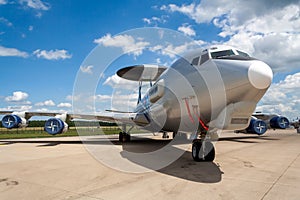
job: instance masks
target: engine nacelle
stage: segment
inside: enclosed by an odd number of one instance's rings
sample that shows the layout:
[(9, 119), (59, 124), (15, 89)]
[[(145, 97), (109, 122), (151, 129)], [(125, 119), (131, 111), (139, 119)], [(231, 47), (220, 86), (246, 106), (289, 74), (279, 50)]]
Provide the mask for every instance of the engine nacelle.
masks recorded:
[(278, 128), (279, 129), (284, 129), (288, 128), (290, 124), (289, 120), (285, 117), (281, 116), (276, 116), (272, 118), (271, 117), (270, 123), (270, 127), (274, 129)]
[(66, 123), (62, 120), (58, 118), (51, 118), (47, 120), (44, 126), (44, 130), (48, 133), (52, 135), (60, 134), (66, 132), (68, 129), (68, 124)]
[(263, 120), (252, 118), (249, 125), (247, 129), (246, 128), (247, 133), (251, 133), (259, 135), (263, 135), (267, 130), (268, 129), (267, 125)]
[(8, 129), (19, 128), (25, 127), (29, 124), (27, 124), (27, 120), (17, 115), (13, 114), (8, 114), (10, 115), (5, 115), (2, 119), (2, 126)]

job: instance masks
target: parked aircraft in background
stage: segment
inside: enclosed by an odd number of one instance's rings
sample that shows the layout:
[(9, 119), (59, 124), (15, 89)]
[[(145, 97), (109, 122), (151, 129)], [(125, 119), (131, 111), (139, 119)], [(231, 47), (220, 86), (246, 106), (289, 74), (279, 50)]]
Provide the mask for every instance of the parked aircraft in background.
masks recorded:
[(237, 130), (234, 132), (239, 133), (246, 133), (262, 135), (269, 129), (285, 129), (289, 127), (290, 125), (288, 118), (280, 115), (274, 114), (270, 114), (258, 112), (257, 112), (253, 114), (249, 125), (246, 129), (242, 130)]
[(297, 128), (297, 133), (300, 133), (300, 120), (298, 117), (289, 124), (294, 127), (296, 130)]
[[(250, 124), (255, 129), (262, 129), (261, 124), (257, 123), (253, 123), (252, 113), (255, 111), (256, 105), (263, 96), (272, 82), (273, 74), (269, 66), (263, 62), (251, 57), (246, 53), (238, 49), (227, 46), (216, 46), (203, 50), (194, 50), (181, 57), (168, 68), (163, 66), (143, 65), (126, 67), (117, 71), (117, 75), (126, 79), (140, 82), (138, 102), (136, 109), (132, 112), (123, 112), (113, 111), (119, 115), (111, 116), (99, 116), (79, 114), (46, 113), (34, 112), (0, 112), (5, 115), (2, 120), (2, 125), (8, 129), (26, 126), (28, 119), (33, 116), (52, 116), (45, 122), (45, 131), (53, 135), (62, 133), (67, 131), (66, 119), (85, 119), (116, 122), (118, 123), (135, 125), (151, 131), (173, 132), (175, 136), (177, 132), (182, 132), (197, 133), (197, 138), (193, 140), (192, 152), (192, 156), (195, 161), (213, 161), (215, 157), (215, 152), (214, 147), (208, 136), (214, 133), (219, 129), (230, 130), (239, 130), (247, 128)], [(150, 88), (143, 98), (141, 98), (141, 90), (142, 82), (152, 82), (156, 82)], [(119, 135), (120, 142), (130, 141), (130, 135), (125, 127)]]

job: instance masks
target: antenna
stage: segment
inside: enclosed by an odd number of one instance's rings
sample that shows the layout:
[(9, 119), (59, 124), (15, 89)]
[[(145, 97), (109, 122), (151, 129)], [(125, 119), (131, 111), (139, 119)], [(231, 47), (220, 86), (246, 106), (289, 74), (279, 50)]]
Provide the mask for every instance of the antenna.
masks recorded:
[(142, 81), (139, 81), (139, 85), (138, 94), (138, 99), (137, 103), (138, 105), (141, 101), (141, 93), (142, 85)]

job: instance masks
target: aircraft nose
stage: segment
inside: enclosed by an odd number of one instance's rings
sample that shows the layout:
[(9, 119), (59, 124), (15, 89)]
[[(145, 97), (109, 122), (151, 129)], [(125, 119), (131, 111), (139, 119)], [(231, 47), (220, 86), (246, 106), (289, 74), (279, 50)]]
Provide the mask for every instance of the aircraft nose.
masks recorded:
[(257, 61), (253, 63), (252, 63), (249, 68), (248, 71), (248, 78), (250, 82), (255, 88), (260, 89), (264, 89), (268, 88), (271, 84), (273, 77), (273, 73), (270, 67), (265, 63), (261, 61)]

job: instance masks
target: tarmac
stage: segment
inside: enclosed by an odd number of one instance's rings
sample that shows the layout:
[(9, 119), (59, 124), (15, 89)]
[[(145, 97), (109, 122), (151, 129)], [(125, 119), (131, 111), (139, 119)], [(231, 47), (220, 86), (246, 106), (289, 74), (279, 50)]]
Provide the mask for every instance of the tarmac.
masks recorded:
[[(263, 136), (228, 133), (223, 133), (221, 139), (215, 144), (216, 152), (216, 159), (213, 163), (205, 162), (199, 163), (192, 160), (190, 149), (177, 160), (170, 165), (162, 169), (145, 173), (126, 173), (107, 167), (93, 157), (86, 149), (78, 137), (74, 137), (13, 140), (0, 140), (0, 199), (31, 199), (103, 199), (107, 200), (116, 199), (209, 199), (292, 199), (300, 199), (300, 135), (293, 129), (280, 131), (269, 131)], [(147, 139), (142, 135), (133, 137), (133, 142), (127, 144), (126, 148), (142, 148), (159, 147), (169, 141), (165, 140), (152, 142), (160, 136), (154, 136)], [(116, 143), (121, 148), (125, 148), (120, 144)], [(96, 145), (104, 145), (100, 143)]]

